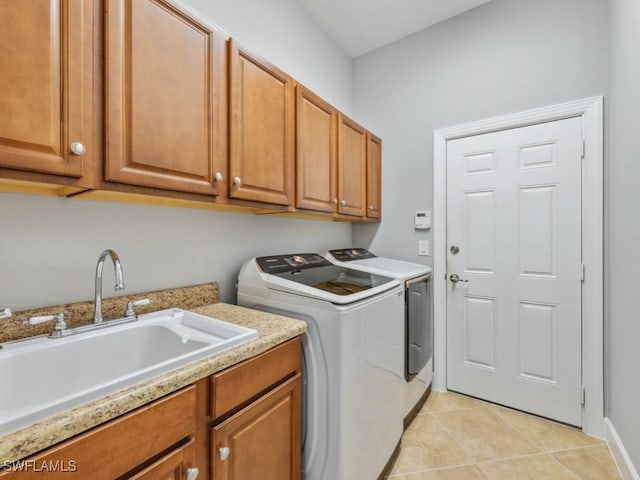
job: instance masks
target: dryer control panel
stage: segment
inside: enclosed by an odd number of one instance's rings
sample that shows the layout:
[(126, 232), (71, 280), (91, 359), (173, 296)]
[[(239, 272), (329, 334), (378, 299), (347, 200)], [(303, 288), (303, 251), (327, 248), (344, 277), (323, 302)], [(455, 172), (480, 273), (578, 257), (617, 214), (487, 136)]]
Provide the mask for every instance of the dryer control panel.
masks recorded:
[(329, 250), (329, 253), (337, 260), (343, 262), (366, 259), (371, 258), (376, 258), (376, 256), (364, 248), (348, 248), (350, 249)]
[(279, 255), (260, 257), (255, 259), (262, 272), (274, 274), (323, 266), (332, 266), (330, 262), (321, 256), (315, 253), (300, 253), (296, 254)]

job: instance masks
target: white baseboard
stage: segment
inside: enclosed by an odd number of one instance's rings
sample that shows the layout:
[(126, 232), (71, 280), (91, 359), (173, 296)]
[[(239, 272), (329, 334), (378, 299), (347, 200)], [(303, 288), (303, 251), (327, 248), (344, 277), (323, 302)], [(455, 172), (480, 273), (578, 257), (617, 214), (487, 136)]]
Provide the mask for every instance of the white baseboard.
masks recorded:
[(624, 480), (640, 480), (640, 477), (627, 452), (610, 419), (605, 417), (605, 437), (615, 462), (621, 475)]

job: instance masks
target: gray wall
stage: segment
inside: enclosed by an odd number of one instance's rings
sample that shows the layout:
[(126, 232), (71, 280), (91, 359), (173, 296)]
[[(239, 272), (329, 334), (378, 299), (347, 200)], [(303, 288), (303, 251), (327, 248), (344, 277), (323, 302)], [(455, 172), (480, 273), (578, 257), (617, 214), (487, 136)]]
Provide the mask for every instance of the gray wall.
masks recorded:
[[(209, 211), (95, 202), (0, 193), (0, 307), (10, 307), (16, 310), (88, 299), (93, 297), (93, 274), (97, 257), (104, 248), (114, 248), (123, 260), (128, 293), (216, 280), (220, 282), (222, 301), (235, 302), (235, 278), (242, 262), (254, 255), (285, 252), (295, 250), (315, 251), (351, 244), (351, 228), (349, 224), (277, 218)], [(228, 1), (190, 0), (189, 4), (200, 10), (245, 45), (271, 61), (347, 112), (351, 110), (351, 60), (318, 26), (296, 0), (244, 0)], [(112, 295), (112, 272), (106, 269), (104, 294)]]
[(347, 114), (351, 114), (352, 108), (351, 84), (352, 80), (352, 60), (326, 33), (309, 15), (300, 2), (295, 0), (181, 0), (206, 16), (246, 47), (270, 61)]
[(640, 254), (637, 249), (640, 244), (640, 215), (638, 211), (638, 190), (640, 186), (640, 147), (637, 142), (640, 113), (640, 90), (637, 85), (640, 74), (640, 31), (638, 27), (640, 20), (640, 2), (636, 0), (611, 0), (610, 30), (611, 35), (610, 94), (608, 105), (608, 124), (607, 201), (606, 206), (608, 230), (605, 266), (607, 271), (605, 316), (607, 320), (606, 369), (606, 397), (607, 413), (616, 429), (636, 468), (640, 468), (640, 416), (638, 409), (640, 402), (640, 382), (638, 374), (638, 356), (640, 336), (640, 308), (637, 298), (637, 279)]
[(432, 265), (432, 257), (417, 257), (418, 239), (432, 240), (431, 233), (421, 233), (413, 230), (413, 214), (415, 210), (433, 208), (432, 170), (432, 131), (436, 129), (481, 119), (605, 93), (607, 82), (607, 0), (495, 0), (475, 9), (358, 58), (354, 61), (354, 108), (356, 118), (383, 138), (383, 221), (381, 225), (358, 225), (354, 227), (354, 246), (370, 246), (376, 253)]

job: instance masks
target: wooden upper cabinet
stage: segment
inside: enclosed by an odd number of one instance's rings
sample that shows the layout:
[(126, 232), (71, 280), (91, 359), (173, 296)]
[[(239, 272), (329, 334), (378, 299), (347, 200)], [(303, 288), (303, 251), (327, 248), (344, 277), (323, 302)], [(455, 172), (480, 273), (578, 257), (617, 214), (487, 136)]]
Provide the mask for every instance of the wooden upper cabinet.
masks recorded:
[(367, 137), (367, 203), (366, 214), (368, 218), (373, 218), (377, 219), (381, 218), (381, 186), (382, 150), (381, 139), (368, 132)]
[(338, 213), (361, 217), (365, 216), (367, 161), (367, 134), (365, 129), (347, 117), (340, 114), (338, 144), (339, 148), (338, 161)]
[(300, 208), (332, 213), (336, 211), (337, 197), (337, 111), (328, 103), (301, 85), (297, 85), (296, 92), (296, 207)]
[(106, 145), (105, 176), (108, 181), (194, 193), (217, 195), (226, 171), (225, 118), (222, 99), (224, 83), (224, 42), (220, 31), (205, 20), (168, 0), (106, 0), (105, 57), (105, 93), (106, 97), (105, 140)]
[(230, 135), (229, 194), (231, 198), (285, 205), (291, 205), (293, 178), (294, 108), (293, 81), (288, 75), (267, 62), (248, 52), (231, 39), (229, 43), (230, 69)]
[[(17, 1), (0, 1), (0, 167), (78, 177), (83, 176), (83, 163), (96, 158), (93, 140), (93, 28), (94, 0), (40, 0), (27, 2)], [(76, 154), (71, 151), (71, 143), (76, 143)]]

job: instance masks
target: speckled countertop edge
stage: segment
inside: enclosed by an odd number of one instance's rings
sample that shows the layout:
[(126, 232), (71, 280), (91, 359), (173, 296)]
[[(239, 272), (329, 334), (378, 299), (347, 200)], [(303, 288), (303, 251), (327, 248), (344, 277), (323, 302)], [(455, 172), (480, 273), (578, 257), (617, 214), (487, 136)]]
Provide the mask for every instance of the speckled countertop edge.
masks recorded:
[(242, 345), (210, 356), (105, 397), (95, 400), (22, 429), (0, 436), (0, 464), (21, 459), (117, 417), (239, 362), (250, 358), (305, 332), (307, 326), (304, 322), (285, 317), (222, 303), (218, 303), (192, 309), (192, 311), (258, 330), (258, 338)]

